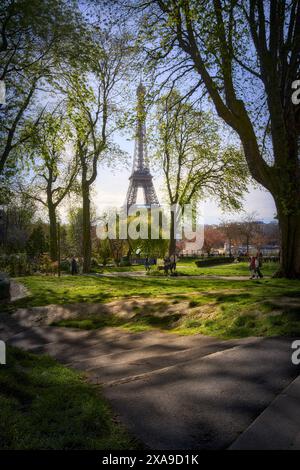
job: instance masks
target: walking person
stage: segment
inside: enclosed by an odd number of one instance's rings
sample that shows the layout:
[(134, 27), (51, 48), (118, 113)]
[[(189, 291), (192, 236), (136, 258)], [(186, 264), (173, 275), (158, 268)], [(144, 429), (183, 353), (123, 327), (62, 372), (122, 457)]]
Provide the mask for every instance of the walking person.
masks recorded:
[(164, 260), (164, 269), (165, 275), (168, 275), (169, 274), (170, 264), (170, 259), (169, 257), (165, 257)]
[(145, 259), (144, 266), (147, 274), (148, 273), (149, 273), (151, 268), (150, 263), (150, 261), (148, 257), (146, 257)]
[(256, 275), (255, 258), (253, 255), (250, 259), (249, 267), (250, 273), (251, 274), (250, 279), (254, 279)]
[(255, 259), (255, 270), (256, 278), (263, 278), (263, 275), (260, 269), (262, 265), (262, 262), (260, 256), (258, 255)]
[(73, 255), (71, 262), (71, 273), (72, 275), (76, 275), (78, 272), (78, 267), (77, 262), (75, 257)]
[(171, 274), (176, 274), (176, 256), (174, 253), (173, 257), (173, 261), (170, 260), (170, 266)]

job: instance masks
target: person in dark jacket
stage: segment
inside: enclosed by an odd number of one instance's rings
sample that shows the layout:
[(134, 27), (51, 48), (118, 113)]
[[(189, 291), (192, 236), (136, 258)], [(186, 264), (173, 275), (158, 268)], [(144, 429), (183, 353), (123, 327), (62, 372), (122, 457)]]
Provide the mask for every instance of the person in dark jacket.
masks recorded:
[(150, 272), (151, 267), (149, 257), (146, 257), (145, 260), (144, 264), (146, 272), (146, 273)]
[(255, 273), (257, 278), (263, 278), (263, 275), (260, 269), (262, 265), (262, 260), (261, 262), (260, 256), (257, 256), (255, 259)]
[(75, 257), (72, 257), (71, 264), (71, 273), (72, 275), (76, 275), (78, 272), (78, 267), (77, 262)]
[(256, 276), (256, 272), (255, 274), (256, 269), (255, 262), (255, 258), (253, 255), (250, 259), (249, 266), (250, 273), (251, 275), (250, 279), (254, 279)]

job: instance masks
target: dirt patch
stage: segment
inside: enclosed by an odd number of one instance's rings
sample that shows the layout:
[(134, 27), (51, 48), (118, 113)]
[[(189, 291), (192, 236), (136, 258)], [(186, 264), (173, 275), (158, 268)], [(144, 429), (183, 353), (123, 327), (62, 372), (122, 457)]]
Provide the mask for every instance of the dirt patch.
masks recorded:
[(22, 284), (16, 281), (12, 280), (10, 282), (10, 301), (15, 301), (21, 299), (30, 295), (30, 293), (28, 289)]
[[(183, 300), (175, 304), (171, 301), (164, 298), (149, 299), (139, 298), (120, 300), (107, 303), (94, 303), (96, 304), (81, 303), (62, 305), (52, 305), (37, 307), (18, 309), (13, 315), (14, 319), (25, 326), (38, 326), (48, 325), (62, 320), (84, 318), (101, 316), (106, 315), (114, 315), (121, 318), (130, 320), (137, 315), (153, 315), (158, 317), (162, 317), (172, 315), (184, 315), (190, 312), (189, 304), (188, 300)], [(204, 310), (202, 306), (194, 310), (193, 314), (198, 314)]]

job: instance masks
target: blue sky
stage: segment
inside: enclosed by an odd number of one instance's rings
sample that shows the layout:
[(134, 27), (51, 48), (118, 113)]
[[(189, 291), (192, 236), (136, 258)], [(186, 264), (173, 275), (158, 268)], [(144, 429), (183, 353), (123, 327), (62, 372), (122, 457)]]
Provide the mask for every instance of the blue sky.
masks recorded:
[[(99, 165), (98, 176), (93, 187), (92, 199), (98, 216), (109, 206), (119, 207), (124, 203), (129, 182), (130, 170), (123, 167), (118, 170), (113, 170)], [(257, 213), (257, 218), (266, 222), (273, 221), (276, 213), (275, 205), (272, 196), (262, 187), (249, 187), (249, 193), (245, 194), (244, 205), (244, 212), (237, 213), (223, 213), (214, 200), (205, 201), (202, 206), (204, 211), (204, 219), (205, 223), (212, 224), (220, 222), (223, 218), (238, 219), (247, 213)], [(114, 139), (121, 149), (128, 152), (130, 160), (130, 168), (132, 163), (134, 148), (134, 141), (128, 140), (128, 137), (120, 136)], [(247, 101), (251, 101), (255, 95), (254, 103), (256, 103), (259, 93), (261, 83), (254, 80), (252, 76), (247, 85), (250, 86), (249, 90), (245, 87)], [(163, 180), (158, 168), (158, 171), (152, 172), (154, 176), (154, 184), (160, 201), (163, 202)], [(190, 80), (194, 79), (198, 80), (198, 75), (193, 76), (190, 74), (188, 82), (185, 78), (177, 83), (177, 87), (182, 91), (189, 89), (191, 85)], [(232, 130), (228, 129), (228, 132), (223, 130), (222, 134), (229, 144), (235, 142), (238, 146), (240, 141), (233, 136)], [(131, 83), (131, 89), (132, 95), (128, 105), (130, 106), (134, 103), (136, 87), (138, 83)], [(208, 102), (201, 105), (205, 109), (210, 109), (212, 105)], [(87, 8), (85, 1), (83, 0), (81, 8)], [(161, 81), (166, 77), (163, 74), (158, 80)], [(105, 12), (102, 9), (100, 13)]]
[[(98, 176), (94, 185), (93, 194), (93, 202), (95, 205), (97, 215), (100, 215), (109, 206), (119, 207), (124, 203), (128, 186), (130, 173), (130, 169), (122, 168), (117, 171), (109, 168), (106, 168), (99, 166)], [(249, 193), (245, 195), (244, 211), (247, 213), (257, 212), (257, 218), (266, 222), (273, 221), (276, 211), (273, 199), (269, 192), (261, 187), (250, 187)], [(203, 203), (204, 217), (205, 224), (214, 224), (220, 222), (223, 218), (237, 219), (241, 218), (246, 213), (223, 213), (214, 200), (208, 200)], [(133, 157), (134, 147), (134, 141), (129, 141), (123, 137), (119, 137), (115, 139), (122, 149), (128, 152), (130, 159), (130, 168)], [(163, 202), (163, 179), (159, 172), (159, 168), (157, 171), (153, 171), (155, 187), (160, 201)]]

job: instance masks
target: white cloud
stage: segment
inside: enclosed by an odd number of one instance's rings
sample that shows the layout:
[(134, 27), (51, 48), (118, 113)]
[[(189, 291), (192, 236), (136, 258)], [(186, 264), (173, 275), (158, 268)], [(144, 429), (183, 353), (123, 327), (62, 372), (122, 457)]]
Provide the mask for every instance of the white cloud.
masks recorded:
[[(258, 189), (252, 187), (249, 192), (245, 197), (244, 208), (244, 212), (236, 213), (228, 212), (224, 214), (215, 201), (209, 200), (203, 203), (204, 215), (204, 219), (206, 223), (217, 223), (224, 218), (230, 218), (237, 219), (241, 218), (244, 213), (257, 213), (258, 218), (267, 222), (273, 220), (276, 213), (274, 201), (270, 193), (263, 189)], [(94, 189), (93, 201), (96, 207), (97, 215), (101, 214), (107, 207), (120, 207), (125, 201), (129, 180), (130, 173), (124, 170), (116, 172), (113, 174), (108, 170), (100, 170)], [(161, 191), (162, 183), (161, 178), (154, 178), (154, 182), (160, 201), (163, 202), (163, 195)]]

